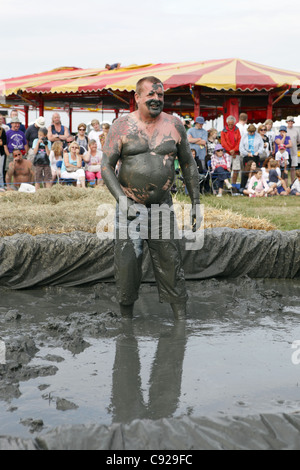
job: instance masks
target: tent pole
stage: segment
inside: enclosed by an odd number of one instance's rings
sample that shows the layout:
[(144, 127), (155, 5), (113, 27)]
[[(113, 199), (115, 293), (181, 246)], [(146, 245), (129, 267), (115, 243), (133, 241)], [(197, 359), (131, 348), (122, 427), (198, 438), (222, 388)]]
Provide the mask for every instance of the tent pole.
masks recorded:
[(135, 96), (134, 98), (135, 92), (131, 92), (130, 94), (129, 109), (130, 112), (134, 112), (135, 110)]
[(72, 114), (73, 108), (70, 107), (69, 110), (69, 131), (71, 135), (72, 133)]
[(194, 121), (200, 114), (200, 88), (199, 86), (195, 86), (193, 91), (194, 107)]
[(44, 102), (42, 98), (40, 99), (39, 110), (39, 116), (44, 116)]
[(25, 121), (25, 125), (26, 129), (28, 128), (29, 120), (29, 106), (24, 106)]

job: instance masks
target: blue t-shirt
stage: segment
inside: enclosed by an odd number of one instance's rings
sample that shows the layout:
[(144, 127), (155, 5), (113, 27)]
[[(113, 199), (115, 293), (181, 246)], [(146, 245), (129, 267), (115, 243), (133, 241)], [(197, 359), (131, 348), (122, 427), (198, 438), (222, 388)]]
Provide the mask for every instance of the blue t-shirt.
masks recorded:
[[(275, 138), (275, 153), (277, 153), (278, 149), (278, 144), (276, 142), (277, 139), (282, 139), (282, 136), (280, 135), (276, 135)], [(284, 141), (284, 145), (285, 145), (289, 144), (290, 140), (291, 140), (289, 136), (286, 136)], [(290, 148), (286, 148), (286, 150), (289, 154), (290, 156)]]
[[(200, 138), (206, 141), (207, 142), (208, 135), (206, 130), (202, 128), (200, 129), (193, 127), (194, 128), (190, 128), (187, 132), (187, 135), (191, 135), (192, 138)], [(190, 148), (196, 150), (196, 154), (199, 159), (203, 161), (205, 160), (206, 152), (206, 146), (200, 146), (197, 144), (190, 143)]]
[(271, 169), (269, 172), (269, 182), (276, 183), (278, 182), (278, 174), (276, 170), (275, 169)]
[(249, 153), (254, 154), (254, 144), (255, 134), (251, 135), (252, 134), (248, 134), (248, 139)]

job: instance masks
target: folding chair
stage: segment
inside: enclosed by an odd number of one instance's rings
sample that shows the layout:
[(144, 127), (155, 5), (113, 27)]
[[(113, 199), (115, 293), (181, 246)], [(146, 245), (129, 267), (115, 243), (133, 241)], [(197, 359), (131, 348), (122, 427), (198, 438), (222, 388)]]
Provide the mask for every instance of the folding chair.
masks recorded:
[(213, 171), (211, 165), (211, 160), (208, 160), (207, 164), (208, 172), (210, 183), (211, 190), (212, 194), (216, 195), (218, 192), (218, 186), (217, 177), (213, 175)]

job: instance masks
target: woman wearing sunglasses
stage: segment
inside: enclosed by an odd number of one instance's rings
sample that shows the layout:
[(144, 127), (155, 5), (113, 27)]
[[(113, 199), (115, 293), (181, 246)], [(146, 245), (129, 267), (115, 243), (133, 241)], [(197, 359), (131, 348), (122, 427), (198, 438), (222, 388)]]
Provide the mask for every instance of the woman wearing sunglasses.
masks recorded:
[(88, 149), (88, 137), (86, 134), (86, 126), (84, 123), (80, 123), (78, 126), (78, 132), (76, 136), (75, 135), (75, 140), (79, 145), (82, 149), (84, 149), (82, 153), (85, 153)]
[(80, 154), (80, 149), (78, 143), (74, 141), (69, 146), (68, 151), (64, 152), (62, 165), (61, 170), (61, 179), (73, 179), (77, 181), (77, 187), (85, 187), (85, 172), (82, 166), (82, 158)]
[(266, 125), (262, 124), (263, 125), (258, 126), (258, 133), (261, 137), (263, 141), (264, 145), (264, 147), (263, 152), (259, 155), (260, 157), (260, 167), (261, 167), (264, 161), (269, 157), (270, 153), (270, 143), (269, 138), (267, 135), (267, 129)]

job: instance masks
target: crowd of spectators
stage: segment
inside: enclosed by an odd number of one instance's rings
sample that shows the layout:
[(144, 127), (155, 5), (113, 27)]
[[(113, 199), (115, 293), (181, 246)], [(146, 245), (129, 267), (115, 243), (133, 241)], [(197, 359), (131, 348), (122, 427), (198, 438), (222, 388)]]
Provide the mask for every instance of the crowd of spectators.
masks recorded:
[(91, 121), (91, 129), (88, 134), (86, 123), (79, 123), (76, 135), (72, 135), (67, 127), (62, 125), (60, 116), (57, 112), (53, 114), (51, 125), (46, 127), (45, 117), (40, 116), (26, 129), (19, 119), (17, 110), (12, 110), (10, 114), (10, 122), (6, 124), (2, 115), (0, 117), (0, 191), (9, 190), (17, 190), (23, 187), (27, 190), (38, 190), (42, 187), (50, 188), (54, 184), (58, 182), (70, 184), (75, 184), (79, 187), (84, 187), (88, 184), (93, 185), (103, 185), (101, 174), (102, 149), (111, 124), (105, 122), (101, 124), (96, 118)]
[[(223, 130), (219, 133), (213, 127), (207, 131), (204, 128), (205, 120), (201, 115), (196, 118), (193, 126), (191, 120), (183, 118), (183, 122), (186, 129), (189, 143), (197, 163), (200, 174), (210, 174), (217, 185), (216, 197), (221, 197), (223, 193), (224, 182), (231, 194), (244, 195), (256, 197), (279, 195), (299, 195), (300, 174), (298, 158), (298, 146), (300, 142), (300, 131), (294, 127), (295, 121), (292, 115), (286, 118), (286, 125), (281, 125), (278, 131), (273, 130), (273, 120), (267, 119), (264, 123), (257, 126), (252, 123), (248, 123), (248, 114), (240, 113), (238, 123), (234, 116), (227, 116)], [(211, 187), (205, 186), (206, 190), (211, 191)]]
[[(222, 197), (224, 185), (231, 193), (257, 197), (275, 195), (300, 195), (300, 179), (298, 167), (298, 146), (300, 142), (300, 132), (294, 126), (295, 122), (293, 116), (287, 116), (286, 125), (281, 126), (275, 133), (271, 119), (258, 126), (248, 122), (248, 115), (241, 112), (238, 123), (234, 116), (228, 116), (220, 133), (214, 128), (204, 130), (205, 119), (201, 116), (196, 117), (195, 122), (189, 117), (182, 118), (191, 150), (197, 164), (200, 176), (210, 174), (217, 183), (217, 196)], [(101, 170), (102, 150), (111, 124), (93, 119), (88, 133), (85, 122), (78, 125), (76, 135), (72, 135), (67, 127), (62, 124), (60, 115), (56, 111), (52, 116), (51, 126), (46, 127), (45, 118), (41, 116), (26, 129), (19, 119), (17, 109), (10, 112), (10, 122), (6, 123), (0, 114), (0, 191), (20, 189), (26, 182), (37, 191), (42, 187), (49, 187), (58, 182), (75, 184), (79, 187), (102, 185)], [(205, 190), (211, 193), (210, 181), (205, 180)], [(174, 167), (179, 174), (180, 170), (177, 160)]]

